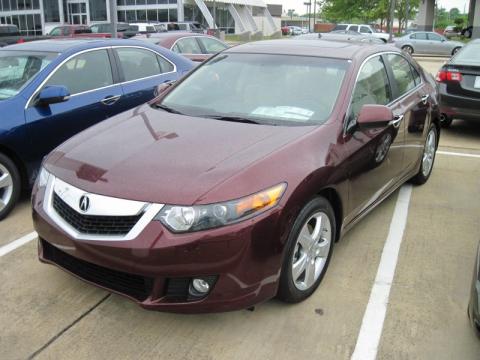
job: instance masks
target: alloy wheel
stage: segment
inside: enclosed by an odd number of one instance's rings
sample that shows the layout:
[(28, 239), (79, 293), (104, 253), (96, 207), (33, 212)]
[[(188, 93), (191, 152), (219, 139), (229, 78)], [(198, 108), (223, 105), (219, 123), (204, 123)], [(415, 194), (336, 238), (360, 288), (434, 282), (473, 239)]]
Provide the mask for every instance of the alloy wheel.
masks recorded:
[(332, 232), (330, 220), (326, 213), (319, 211), (310, 216), (303, 226), (297, 238), (293, 255), (292, 267), (291, 268), (293, 281), (296, 288), (303, 291), (307, 290), (312, 287), (321, 275), (325, 268), (332, 243)]
[(0, 164), (0, 212), (9, 204), (12, 199), (13, 191), (13, 183), (12, 176), (6, 167), (2, 164)]
[(435, 128), (431, 128), (428, 134), (425, 145), (423, 157), (422, 162), (422, 174), (426, 177), (429, 175), (432, 169), (435, 155), (436, 143), (436, 133), (434, 129)]

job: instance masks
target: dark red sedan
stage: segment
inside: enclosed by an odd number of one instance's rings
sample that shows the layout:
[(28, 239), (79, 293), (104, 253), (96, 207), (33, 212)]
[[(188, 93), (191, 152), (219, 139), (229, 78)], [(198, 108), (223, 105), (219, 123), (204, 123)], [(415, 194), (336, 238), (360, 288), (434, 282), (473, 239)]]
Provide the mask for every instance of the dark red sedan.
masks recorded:
[[(105, 121), (72, 138), (52, 152), (45, 161), (33, 193), (33, 220), (39, 236), (39, 256), (41, 261), (53, 264), (90, 283), (123, 295), (150, 309), (184, 312), (211, 312), (247, 308), (276, 296), (287, 302), (299, 302), (311, 295), (319, 285), (327, 269), (335, 242), (359, 220), (407, 180), (423, 184), (431, 174), (439, 137), (439, 116), (433, 79), (408, 56), (392, 47), (319, 41), (279, 40), (245, 44), (226, 50), (203, 64), (174, 86), (162, 86), (160, 95), (150, 103)], [(289, 96), (284, 96), (284, 88), (290, 89)]]
[(135, 39), (144, 40), (169, 49), (186, 57), (193, 61), (202, 62), (208, 59), (215, 54), (224, 50), (229, 47), (227, 44), (212, 36), (198, 33), (184, 32), (175, 32), (157, 33), (138, 35), (133, 38)]

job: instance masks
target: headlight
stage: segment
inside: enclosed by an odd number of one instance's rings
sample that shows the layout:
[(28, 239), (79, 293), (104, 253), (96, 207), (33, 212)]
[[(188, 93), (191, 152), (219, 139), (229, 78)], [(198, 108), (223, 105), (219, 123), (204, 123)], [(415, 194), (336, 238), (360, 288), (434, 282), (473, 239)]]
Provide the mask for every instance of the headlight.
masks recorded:
[(40, 187), (45, 187), (47, 184), (50, 174), (46, 169), (42, 166), (38, 175), (37, 180), (37, 186)]
[(244, 220), (259, 214), (277, 205), (283, 194), (286, 188), (286, 183), (282, 183), (267, 189), (240, 199), (214, 204), (205, 205), (185, 206), (165, 205), (155, 218), (160, 221), (170, 230), (177, 233), (198, 231), (222, 226)]

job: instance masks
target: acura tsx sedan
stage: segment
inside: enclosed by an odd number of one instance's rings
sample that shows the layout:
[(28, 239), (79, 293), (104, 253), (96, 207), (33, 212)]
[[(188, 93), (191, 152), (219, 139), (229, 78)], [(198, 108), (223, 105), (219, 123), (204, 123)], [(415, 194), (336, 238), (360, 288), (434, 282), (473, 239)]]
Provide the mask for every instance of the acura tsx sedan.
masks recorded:
[[(434, 81), (410, 57), (394, 47), (319, 41), (277, 40), (245, 44), (225, 50), (204, 63), (176, 84), (161, 86), (158, 97), (146, 104), (107, 120), (77, 135), (57, 148), (45, 159), (32, 196), (34, 225), (39, 235), (39, 257), (42, 262), (53, 264), (90, 283), (127, 297), (149, 309), (184, 312), (210, 312), (248, 308), (276, 296), (286, 302), (299, 302), (311, 295), (319, 285), (327, 270), (335, 242), (359, 220), (408, 179), (422, 185), (431, 174), (439, 137), (439, 116)], [(291, 90), (288, 97), (283, 96), (285, 87)]]

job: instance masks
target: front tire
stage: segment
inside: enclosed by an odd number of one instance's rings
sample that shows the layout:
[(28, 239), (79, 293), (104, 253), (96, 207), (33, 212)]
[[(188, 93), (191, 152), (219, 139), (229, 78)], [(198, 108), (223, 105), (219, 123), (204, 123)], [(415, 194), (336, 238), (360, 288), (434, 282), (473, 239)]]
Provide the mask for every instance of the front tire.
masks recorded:
[(0, 153), (0, 220), (4, 219), (8, 215), (15, 205), (20, 195), (21, 190), (21, 186), (20, 175), (18, 170), (16, 166), (11, 159), (4, 155)]
[(280, 278), (279, 290), (277, 295), (280, 300), (291, 303), (301, 302), (307, 298), (316, 290), (326, 273), (333, 251), (336, 233), (336, 220), (332, 206), (323, 196), (314, 198), (306, 204), (297, 217), (290, 232), (288, 240)]
[(461, 48), (462, 47), (457, 47), (452, 50), (452, 55), (451, 53), (452, 56), (456, 54)]
[(438, 136), (437, 127), (433, 124), (431, 124), (425, 142), (424, 151), (422, 155), (422, 159), (419, 171), (411, 180), (412, 183), (419, 185), (426, 183), (430, 176), (433, 168), (437, 146)]

